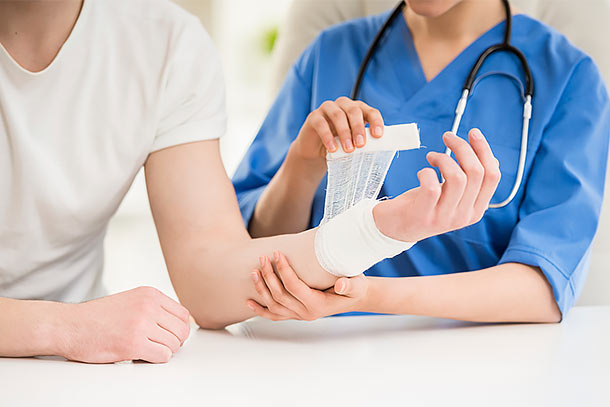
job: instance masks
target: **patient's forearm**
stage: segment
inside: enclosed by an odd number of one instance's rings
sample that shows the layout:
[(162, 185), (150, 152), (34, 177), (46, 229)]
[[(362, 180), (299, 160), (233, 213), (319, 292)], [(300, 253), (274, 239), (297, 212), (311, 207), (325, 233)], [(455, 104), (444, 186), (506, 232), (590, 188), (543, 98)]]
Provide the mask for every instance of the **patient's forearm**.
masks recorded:
[[(259, 256), (266, 255), (271, 258), (274, 251), (278, 250), (287, 255), (300, 277), (312, 287), (324, 289), (333, 285), (336, 278), (322, 269), (317, 262), (313, 247), (314, 229), (300, 234), (278, 236), (260, 239), (241, 238), (216, 236), (214, 245), (209, 243), (198, 245), (188, 241), (168, 243), (164, 244), (167, 264), (171, 272), (172, 281), (181, 301), (189, 310), (200, 326), (213, 329), (222, 328), (227, 325), (247, 319), (255, 315), (245, 304), (248, 298), (259, 299), (251, 279), (251, 271), (258, 266)], [(176, 257), (169, 253), (182, 253)]]
[(56, 334), (59, 330), (61, 308), (67, 306), (65, 304), (42, 301), (30, 301), (0, 298), (0, 356), (12, 356), (17, 357), (43, 355), (59, 355), (60, 342)]
[(540, 270), (530, 266), (514, 263), (508, 263), (489, 268), (470, 272), (431, 276), (396, 278), (372, 278), (369, 298), (363, 305), (362, 311), (403, 314), (412, 314), (480, 322), (558, 322), (561, 317), (550, 286)]

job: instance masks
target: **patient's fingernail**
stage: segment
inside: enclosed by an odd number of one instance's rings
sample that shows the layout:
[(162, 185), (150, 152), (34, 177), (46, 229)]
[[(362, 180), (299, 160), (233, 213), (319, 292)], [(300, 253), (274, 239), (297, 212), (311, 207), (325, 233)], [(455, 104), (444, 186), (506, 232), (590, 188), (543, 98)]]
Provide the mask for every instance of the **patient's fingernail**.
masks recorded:
[(247, 302), (247, 307), (253, 311), (255, 311), (254, 307), (253, 306), (251, 303)]
[(279, 252), (275, 251), (274, 254), (274, 259), (276, 263), (279, 261)]
[(374, 134), (379, 137), (380, 136), (382, 136), (383, 132), (383, 131), (382, 127), (376, 127), (374, 130)]
[(258, 283), (259, 279), (258, 273), (254, 271), (251, 274), (252, 279), (254, 283)]
[(260, 256), (262, 257), (259, 257), (259, 263), (261, 267), (264, 267), (265, 263), (265, 259), (264, 256)]
[(360, 147), (364, 146), (365, 140), (364, 142), (364, 137), (362, 135), (358, 134), (357, 136), (356, 134), (355, 141), (357, 146)]

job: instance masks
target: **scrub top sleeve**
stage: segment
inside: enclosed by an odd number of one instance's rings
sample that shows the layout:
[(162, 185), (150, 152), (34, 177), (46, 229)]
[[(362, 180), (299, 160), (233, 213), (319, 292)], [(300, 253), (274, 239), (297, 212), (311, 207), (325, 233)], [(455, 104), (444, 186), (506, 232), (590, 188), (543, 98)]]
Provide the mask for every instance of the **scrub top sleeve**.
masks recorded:
[(285, 81), (278, 95), (255, 138), (238, 167), (232, 180), (236, 193), (244, 224), (248, 226), (259, 198), (270, 181), (277, 172), (285, 158), (291, 144), (296, 138), (311, 109), (312, 100), (311, 89), (315, 52), (317, 46), (315, 42), (304, 52), (289, 72)]
[(198, 141), (220, 138), (226, 132), (226, 118), (224, 81), (219, 57), (209, 36), (199, 21), (190, 15), (183, 28), (170, 47), (164, 86), (161, 93), (157, 131), (150, 152), (176, 145)]
[(584, 283), (590, 260), (591, 244), (597, 228), (601, 208), (607, 164), (610, 129), (610, 109), (607, 91), (596, 67), (590, 58), (585, 58), (575, 67), (558, 104), (543, 134), (540, 146), (535, 155), (525, 189), (525, 194), (519, 210), (519, 221), (513, 232), (508, 246), (499, 263), (515, 262), (539, 267), (551, 285), (555, 299), (563, 315), (570, 309), (581, 290)]

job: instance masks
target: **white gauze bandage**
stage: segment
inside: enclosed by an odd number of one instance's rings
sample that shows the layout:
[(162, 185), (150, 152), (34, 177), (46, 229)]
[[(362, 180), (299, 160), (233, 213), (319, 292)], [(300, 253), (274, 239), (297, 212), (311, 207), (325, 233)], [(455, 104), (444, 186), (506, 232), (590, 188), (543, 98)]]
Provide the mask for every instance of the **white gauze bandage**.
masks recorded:
[(341, 150), (327, 155), (328, 177), (324, 217), (315, 237), (315, 252), (320, 265), (328, 272), (337, 276), (356, 276), (383, 259), (392, 257), (412, 247), (414, 243), (396, 240), (382, 234), (376, 226), (373, 216), (373, 209), (391, 163), (397, 151), (420, 148), (419, 132), (416, 123), (385, 127), (383, 138), (372, 138), (367, 127), (367, 144), (352, 153), (346, 153)]

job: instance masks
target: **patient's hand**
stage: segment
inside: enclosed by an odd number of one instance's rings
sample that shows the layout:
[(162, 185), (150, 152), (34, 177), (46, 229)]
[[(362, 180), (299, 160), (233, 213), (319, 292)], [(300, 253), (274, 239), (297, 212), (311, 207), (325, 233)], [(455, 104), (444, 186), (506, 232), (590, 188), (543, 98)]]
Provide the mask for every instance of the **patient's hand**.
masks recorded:
[(168, 361), (174, 353), (178, 351), (190, 333), (189, 312), (181, 305), (152, 287), (139, 287), (134, 289), (83, 303), (69, 305), (63, 315), (66, 325), (61, 355), (71, 360), (93, 363), (109, 363), (127, 360), (143, 360), (155, 363), (163, 363)]
[(451, 133), (445, 133), (443, 140), (456, 156), (456, 160), (443, 153), (437, 152), (428, 152), (427, 159), (432, 166), (438, 167), (445, 181), (441, 185), (433, 168), (425, 168), (418, 172), (420, 186), (410, 190), (393, 199), (383, 201), (374, 208), (374, 218), (377, 226), (382, 233), (397, 240), (416, 242), (426, 238), (466, 227), (479, 221), (487, 209), (500, 180), (499, 163), (481, 132), (477, 129), (472, 129), (469, 133), (469, 143)]
[(251, 299), (247, 300), (247, 306), (260, 316), (275, 321), (293, 319), (310, 321), (323, 317), (340, 313), (358, 310), (368, 293), (368, 280), (363, 274), (352, 278), (341, 278), (337, 280), (334, 286), (325, 291), (316, 290), (311, 288), (300, 279), (288, 262), (285, 256), (279, 252), (275, 252), (272, 263), (266, 256), (260, 257), (260, 269), (252, 270), (252, 279), (257, 292), (263, 299), (263, 305)]

